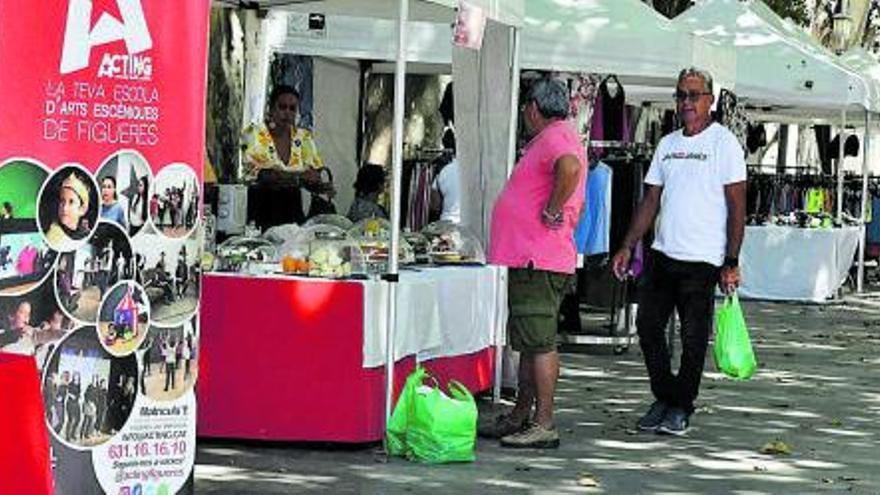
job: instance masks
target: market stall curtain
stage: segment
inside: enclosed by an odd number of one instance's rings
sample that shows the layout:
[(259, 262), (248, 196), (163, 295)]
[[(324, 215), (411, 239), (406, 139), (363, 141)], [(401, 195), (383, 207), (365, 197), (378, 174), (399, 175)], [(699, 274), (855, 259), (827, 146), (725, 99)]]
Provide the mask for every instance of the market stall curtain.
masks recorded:
[(453, 51), (453, 65), (456, 135), (462, 193), (462, 223), (476, 234), (485, 247), (488, 243), (492, 208), (507, 179), (508, 128), (511, 111), (518, 111), (510, 106), (512, 46), (512, 28), (489, 20), (484, 35), (482, 47), (479, 51), (456, 47)]

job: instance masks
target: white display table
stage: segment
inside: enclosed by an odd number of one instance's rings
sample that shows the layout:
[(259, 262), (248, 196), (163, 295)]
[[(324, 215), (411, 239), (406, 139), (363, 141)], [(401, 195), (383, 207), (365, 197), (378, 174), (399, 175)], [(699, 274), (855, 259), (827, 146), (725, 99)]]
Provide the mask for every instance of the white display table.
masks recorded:
[(860, 232), (860, 227), (849, 227), (829, 229), (805, 229), (793, 227), (767, 226), (748, 226), (740, 256), (741, 271), (743, 280), (739, 295), (750, 298), (785, 301), (824, 302), (833, 297), (845, 281), (857, 250)]

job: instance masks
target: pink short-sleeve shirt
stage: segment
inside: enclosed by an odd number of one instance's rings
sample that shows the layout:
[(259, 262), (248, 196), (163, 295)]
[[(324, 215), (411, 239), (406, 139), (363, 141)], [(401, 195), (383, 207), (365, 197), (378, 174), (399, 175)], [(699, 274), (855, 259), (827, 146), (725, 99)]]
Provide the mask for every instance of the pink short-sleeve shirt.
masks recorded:
[[(496, 202), (493, 210), (489, 246), (489, 263), (516, 268), (532, 267), (536, 269), (562, 273), (575, 273), (577, 255), (573, 234), (580, 217), (584, 201), (586, 162), (584, 148), (578, 135), (571, 125), (564, 121), (557, 121), (544, 128), (529, 144)], [(563, 226), (558, 229), (550, 229), (542, 223), (541, 213), (546, 206), (554, 186), (556, 160), (566, 155), (575, 155), (580, 163), (580, 171), (576, 190), (563, 206)]]

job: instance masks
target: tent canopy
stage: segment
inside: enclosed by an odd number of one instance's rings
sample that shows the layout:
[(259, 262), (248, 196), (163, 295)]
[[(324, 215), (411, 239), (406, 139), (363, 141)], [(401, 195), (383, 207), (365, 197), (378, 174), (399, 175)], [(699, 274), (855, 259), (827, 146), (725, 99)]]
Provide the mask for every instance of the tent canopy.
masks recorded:
[(862, 47), (854, 47), (841, 56), (840, 60), (845, 66), (861, 75), (868, 85), (868, 95), (870, 103), (869, 109), (873, 112), (880, 112), (880, 63), (877, 58)]
[[(529, 69), (616, 74), (626, 83), (650, 86), (668, 87), (673, 84), (680, 70), (689, 66), (698, 66), (717, 73), (722, 80), (726, 70), (733, 77), (736, 62), (733, 50), (702, 39), (676, 26), (639, 0), (531, 0), (527, 3), (522, 34), (521, 63), (523, 69)], [(669, 99), (670, 91), (664, 90), (664, 98)]]
[(864, 108), (868, 103), (866, 84), (859, 76), (836, 62), (835, 57), (797, 27), (781, 18), (760, 1), (750, 0), (702, 0), (675, 19), (673, 23), (694, 33), (735, 48), (737, 53), (736, 93), (749, 104), (760, 107), (770, 107), (773, 112), (803, 117), (836, 118), (842, 110)]
[[(356, 59), (390, 61), (396, 58), (396, 21), (399, 4), (396, 0), (315, 0), (292, 3), (288, 0), (271, 9), (270, 21), (266, 27), (267, 44), (274, 50), (298, 54)], [(452, 64), (452, 28), (457, 0), (410, 0), (406, 55), (408, 61), (436, 64)], [(505, 25), (521, 26), (525, 0), (470, 0), (471, 4), (484, 8), (489, 18)], [(323, 32), (308, 31), (307, 22), (309, 14), (324, 14), (326, 26)], [(272, 5), (271, 0), (261, 0), (264, 5)]]
[[(397, 19), (399, 10), (399, 2), (395, 0), (253, 0), (252, 3), (262, 9), (273, 10), (288, 10), (311, 13), (318, 13), (391, 20)], [(503, 24), (514, 26), (521, 26), (524, 8), (524, 0), (468, 0), (470, 4), (484, 9), (488, 17)], [(410, 0), (409, 13), (409, 21), (448, 22), (452, 19), (450, 12), (458, 6), (458, 0)], [(239, 7), (238, 0), (214, 0), (221, 5)]]

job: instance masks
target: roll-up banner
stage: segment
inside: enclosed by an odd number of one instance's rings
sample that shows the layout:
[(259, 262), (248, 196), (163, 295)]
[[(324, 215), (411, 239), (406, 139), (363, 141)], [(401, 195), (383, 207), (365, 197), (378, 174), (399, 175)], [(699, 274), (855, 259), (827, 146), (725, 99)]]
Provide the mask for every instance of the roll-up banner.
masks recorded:
[(202, 184), (209, 0), (0, 0), (0, 311), (0, 350), (34, 355), (40, 368), (46, 428), (49, 432), (54, 488), (57, 494), (161, 495), (192, 492), (196, 431), (194, 384), (198, 376)]

